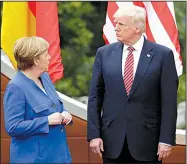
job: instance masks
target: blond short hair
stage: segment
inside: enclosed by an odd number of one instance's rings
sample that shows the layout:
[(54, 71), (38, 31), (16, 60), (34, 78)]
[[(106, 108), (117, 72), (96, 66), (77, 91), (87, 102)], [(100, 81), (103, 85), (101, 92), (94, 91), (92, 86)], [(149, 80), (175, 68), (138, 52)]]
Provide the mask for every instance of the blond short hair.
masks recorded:
[(128, 16), (132, 17), (132, 23), (138, 26), (139, 26), (139, 29), (140, 27), (142, 33), (145, 32), (146, 24), (146, 12), (144, 8), (134, 5), (125, 5), (127, 6), (123, 6), (119, 7), (117, 11), (115, 12), (114, 17), (115, 18), (117, 17)]
[(32, 68), (34, 64), (34, 59), (37, 58), (47, 50), (48, 50), (49, 46), (49, 43), (44, 39), (40, 37), (34, 36), (30, 37), (24, 37), (17, 40), (16, 41), (13, 48), (13, 51), (15, 59), (17, 62), (17, 66), (18, 70), (24, 70)]

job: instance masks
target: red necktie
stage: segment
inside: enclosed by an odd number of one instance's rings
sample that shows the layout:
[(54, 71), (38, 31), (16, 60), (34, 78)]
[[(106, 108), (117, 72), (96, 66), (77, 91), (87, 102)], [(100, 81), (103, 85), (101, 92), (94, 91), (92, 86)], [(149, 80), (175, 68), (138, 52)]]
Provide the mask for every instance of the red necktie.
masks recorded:
[(128, 49), (129, 51), (128, 56), (127, 56), (124, 69), (124, 84), (126, 89), (127, 95), (130, 93), (130, 90), (133, 83), (133, 78), (134, 62), (134, 57), (132, 51), (133, 53), (134, 48), (132, 47), (128, 47), (127, 51)]

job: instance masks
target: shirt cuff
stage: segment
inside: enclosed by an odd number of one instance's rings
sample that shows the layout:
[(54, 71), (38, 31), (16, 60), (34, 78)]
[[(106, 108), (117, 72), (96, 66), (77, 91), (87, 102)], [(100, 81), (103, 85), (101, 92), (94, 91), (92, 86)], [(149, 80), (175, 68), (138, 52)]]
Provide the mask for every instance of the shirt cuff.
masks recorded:
[(172, 146), (172, 145), (160, 142), (159, 143), (159, 144), (163, 144), (168, 146)]

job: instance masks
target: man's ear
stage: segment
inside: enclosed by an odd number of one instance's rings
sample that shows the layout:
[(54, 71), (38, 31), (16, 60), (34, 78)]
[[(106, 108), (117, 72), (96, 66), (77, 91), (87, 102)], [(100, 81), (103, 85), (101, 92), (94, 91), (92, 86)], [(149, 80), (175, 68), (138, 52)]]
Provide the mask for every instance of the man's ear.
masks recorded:
[(140, 33), (141, 31), (140, 27), (136, 26), (135, 29), (135, 33)]

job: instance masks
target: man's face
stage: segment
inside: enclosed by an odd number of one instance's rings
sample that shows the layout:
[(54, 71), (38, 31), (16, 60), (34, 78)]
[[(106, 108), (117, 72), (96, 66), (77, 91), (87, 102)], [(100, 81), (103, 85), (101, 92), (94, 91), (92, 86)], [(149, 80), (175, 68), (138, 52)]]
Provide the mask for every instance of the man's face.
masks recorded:
[(115, 25), (116, 36), (117, 40), (123, 43), (129, 43), (135, 34), (135, 26), (132, 22), (132, 17), (128, 16), (121, 16), (123, 17), (118, 17), (114, 19)]

